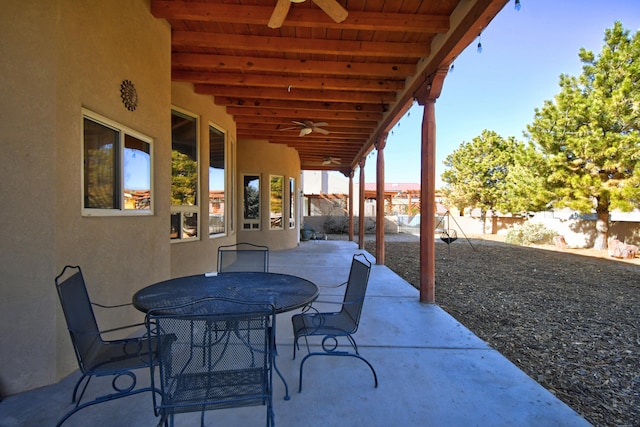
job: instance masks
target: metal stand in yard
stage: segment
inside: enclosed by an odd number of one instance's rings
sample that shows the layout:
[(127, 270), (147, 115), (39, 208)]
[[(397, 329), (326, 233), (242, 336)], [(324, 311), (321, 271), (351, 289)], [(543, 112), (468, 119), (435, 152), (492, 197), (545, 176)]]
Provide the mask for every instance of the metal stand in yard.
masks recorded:
[[(448, 250), (448, 255), (450, 255), (450, 244), (457, 240), (457, 230), (450, 228), (450, 223), (451, 219), (452, 219), (467, 241), (473, 250), (476, 251), (475, 247), (473, 246), (468, 238), (460, 226), (450, 213), (448, 209), (444, 216), (440, 220), (436, 226), (436, 230), (440, 230), (440, 239), (447, 244)], [(446, 228), (439, 226), (445, 226), (444, 221), (447, 217)]]

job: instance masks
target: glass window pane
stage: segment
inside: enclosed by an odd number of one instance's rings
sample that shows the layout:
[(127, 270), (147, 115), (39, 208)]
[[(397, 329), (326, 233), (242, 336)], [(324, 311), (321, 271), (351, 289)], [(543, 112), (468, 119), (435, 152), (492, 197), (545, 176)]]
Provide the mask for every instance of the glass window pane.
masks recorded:
[(173, 239), (180, 239), (181, 235), (180, 228), (181, 230), (180, 224), (181, 226), (181, 214), (178, 212), (171, 214), (171, 219), (170, 238)]
[(99, 209), (120, 209), (119, 197), (118, 157), (120, 135), (118, 131), (84, 117), (84, 207)]
[(244, 219), (249, 220), (254, 220), (259, 219), (260, 205), (259, 195), (260, 191), (260, 180), (259, 176), (253, 175), (244, 175)]
[(283, 214), (283, 176), (270, 176), (270, 229), (283, 229), (283, 222), (282, 218)]
[(295, 203), (296, 197), (295, 182), (295, 178), (290, 178), (289, 181), (289, 228), (295, 228)]
[(172, 205), (191, 206), (197, 205), (198, 166), (197, 161), (197, 119), (172, 110), (172, 186), (171, 191)]
[(225, 234), (225, 152), (226, 148), (225, 139), (225, 133), (210, 125), (209, 130), (210, 156), (209, 169), (209, 235)]
[(151, 169), (150, 144), (127, 134), (125, 136), (124, 161), (124, 209), (139, 210), (151, 210)]
[(183, 234), (183, 238), (194, 238), (198, 236), (197, 218), (198, 214), (191, 212), (184, 212), (183, 215), (183, 228), (182, 230)]

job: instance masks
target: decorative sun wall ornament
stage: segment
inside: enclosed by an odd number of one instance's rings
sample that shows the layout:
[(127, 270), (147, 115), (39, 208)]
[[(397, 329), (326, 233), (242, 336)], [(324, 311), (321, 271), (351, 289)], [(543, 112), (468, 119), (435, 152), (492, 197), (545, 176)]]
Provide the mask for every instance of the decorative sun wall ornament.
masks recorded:
[(127, 109), (131, 111), (135, 111), (137, 107), (138, 99), (136, 90), (132, 82), (128, 80), (124, 80), (121, 84), (121, 89), (120, 87), (122, 101)]

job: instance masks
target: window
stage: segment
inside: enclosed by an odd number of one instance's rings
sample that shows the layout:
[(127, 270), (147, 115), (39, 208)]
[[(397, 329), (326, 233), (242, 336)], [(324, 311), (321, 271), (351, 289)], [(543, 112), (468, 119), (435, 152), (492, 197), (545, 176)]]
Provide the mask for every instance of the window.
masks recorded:
[(229, 184), (227, 188), (229, 193), (227, 199), (227, 212), (228, 224), (230, 233), (234, 233), (235, 229), (235, 223), (236, 219), (235, 214), (236, 192), (236, 176), (235, 172), (236, 168), (235, 159), (236, 148), (234, 139), (230, 138), (229, 160), (228, 165), (230, 171), (228, 175)]
[(281, 176), (276, 176), (272, 175), (270, 178), (270, 229), (274, 230), (283, 229), (283, 213), (284, 191), (284, 178)]
[(260, 175), (244, 175), (243, 178), (244, 193), (243, 204), (243, 224), (242, 226), (244, 230), (260, 230)]
[(289, 179), (289, 228), (295, 228), (295, 203), (296, 197), (295, 182), (295, 178), (291, 177)]
[(191, 240), (197, 240), (199, 227), (198, 218), (198, 118), (172, 109), (171, 117), (172, 125), (172, 171), (171, 194), (171, 226), (170, 237), (172, 241)]
[(83, 215), (121, 215), (152, 214), (151, 169), (152, 162), (151, 153), (151, 138), (145, 136), (87, 110), (83, 110)]
[(209, 234), (211, 237), (225, 234), (225, 208), (226, 204), (225, 193), (226, 181), (225, 169), (226, 147), (226, 136), (224, 132), (211, 125), (209, 127), (209, 144), (210, 148), (209, 173)]

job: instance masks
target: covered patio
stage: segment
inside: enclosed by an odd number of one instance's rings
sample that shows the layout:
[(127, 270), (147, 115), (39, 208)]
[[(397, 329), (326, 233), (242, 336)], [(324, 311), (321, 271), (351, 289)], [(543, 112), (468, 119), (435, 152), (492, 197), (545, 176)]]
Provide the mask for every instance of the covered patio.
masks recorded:
[[(285, 402), (283, 384), (274, 378), (274, 399), (275, 421), (277, 426), (413, 426), (418, 425), (441, 426), (589, 426), (588, 422), (512, 364), (436, 305), (419, 303), (417, 290), (384, 265), (373, 265), (360, 328), (355, 336), (363, 355), (372, 363), (378, 373), (379, 387), (374, 389), (372, 376), (366, 365), (352, 358), (316, 358), (306, 363), (302, 394), (297, 392), (300, 357), (292, 361), (292, 336), (290, 314), (279, 314), (277, 326), (278, 365), (289, 383), (291, 400)], [(321, 287), (320, 300), (340, 300), (343, 288), (329, 287), (346, 280), (352, 255), (361, 251), (353, 241), (304, 241), (296, 248), (271, 252), (270, 271), (294, 274), (307, 278)], [(71, 390), (80, 373), (76, 372), (54, 385), (10, 396), (0, 403), (0, 427), (52, 426), (70, 407)], [(68, 420), (64, 426), (110, 425), (145, 426), (156, 425), (149, 393), (85, 408)], [(263, 425), (264, 407), (208, 412), (205, 425), (228, 426)], [(185, 414), (176, 418), (176, 425), (198, 425), (199, 414)], [(90, 386), (88, 393), (102, 386), (97, 381)], [(149, 382), (143, 372), (141, 382)]]

